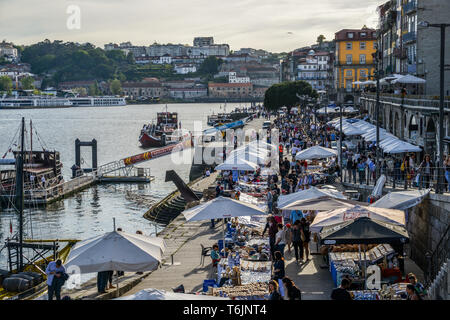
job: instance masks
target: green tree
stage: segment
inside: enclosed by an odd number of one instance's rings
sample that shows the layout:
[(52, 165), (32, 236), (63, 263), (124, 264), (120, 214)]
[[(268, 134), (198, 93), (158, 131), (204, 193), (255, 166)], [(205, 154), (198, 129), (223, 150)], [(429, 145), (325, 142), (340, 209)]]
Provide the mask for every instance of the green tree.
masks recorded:
[(90, 86), (88, 92), (89, 96), (95, 96), (100, 95), (100, 91), (98, 85), (98, 83), (96, 82)]
[(86, 88), (83, 87), (80, 87), (72, 89), (73, 92), (81, 96), (87, 96), (87, 92)]
[(113, 95), (118, 95), (122, 93), (122, 88), (120, 80), (116, 79), (115, 79), (110, 82), (110, 91), (111, 91)]
[(33, 77), (29, 76), (28, 76), (21, 79), (22, 89), (27, 90), (33, 89), (34, 87), (34, 81), (35, 81)]
[(303, 96), (307, 96), (313, 98), (317, 98), (318, 95), (316, 91), (312, 89), (311, 85), (305, 81), (294, 81), (290, 82), (285, 82), (273, 85), (266, 91), (264, 100), (264, 104), (265, 108), (269, 110), (276, 111), (285, 106), (290, 109), (292, 107), (299, 104), (301, 99), (296, 95)]
[(7, 76), (1, 76), (0, 79), (0, 90), (5, 91), (10, 91), (12, 89), (13, 85), (11, 78), (10, 78)]
[(322, 44), (326, 38), (325, 37), (325, 36), (321, 34), (321, 36), (320, 34), (317, 38), (317, 43), (320, 45), (318, 46), (322, 46)]
[(134, 64), (135, 62), (134, 56), (132, 52), (128, 52), (127, 57), (127, 62), (130, 64)]
[(211, 76), (217, 73), (220, 66), (223, 62), (223, 60), (219, 59), (214, 56), (209, 56), (211, 57), (206, 58), (200, 66), (198, 70), (198, 73), (205, 76), (209, 75)]

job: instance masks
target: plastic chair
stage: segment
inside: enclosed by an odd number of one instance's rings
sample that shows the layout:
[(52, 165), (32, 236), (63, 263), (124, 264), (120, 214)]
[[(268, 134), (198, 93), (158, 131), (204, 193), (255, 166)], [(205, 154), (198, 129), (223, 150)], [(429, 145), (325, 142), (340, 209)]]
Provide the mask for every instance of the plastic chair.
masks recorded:
[(204, 263), (204, 259), (206, 256), (210, 256), (210, 252), (212, 248), (213, 247), (205, 247), (201, 244), (200, 243), (201, 249), (201, 259), (200, 263), (203, 267)]

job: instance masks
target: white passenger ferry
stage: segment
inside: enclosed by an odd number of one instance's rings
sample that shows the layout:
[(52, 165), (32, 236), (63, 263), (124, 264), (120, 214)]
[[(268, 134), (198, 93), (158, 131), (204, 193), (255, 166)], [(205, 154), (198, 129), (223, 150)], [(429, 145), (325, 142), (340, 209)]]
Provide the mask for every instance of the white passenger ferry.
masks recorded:
[(100, 106), (98, 107), (115, 106), (125, 106), (126, 104), (125, 98), (121, 97), (110, 96), (88, 97), (80, 97), (62, 98), (54, 97), (35, 96), (31, 97), (7, 98), (0, 98), (0, 108), (9, 109), (27, 108), (64, 107), (93, 107)]

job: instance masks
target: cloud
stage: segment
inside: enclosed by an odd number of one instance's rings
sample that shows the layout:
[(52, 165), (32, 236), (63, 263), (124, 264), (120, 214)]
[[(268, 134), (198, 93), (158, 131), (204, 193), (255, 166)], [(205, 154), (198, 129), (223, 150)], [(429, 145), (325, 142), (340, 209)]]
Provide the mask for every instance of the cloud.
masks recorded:
[[(314, 43), (319, 34), (324, 34), (328, 40), (334, 38), (334, 33), (343, 28), (359, 28), (366, 24), (370, 27), (374, 27), (376, 23), (376, 6), (382, 4), (381, 0), (324, 0), (320, 1), (296, 0), (131, 0), (18, 0), (10, 1), (0, 0), (0, 37), (19, 44), (29, 44), (48, 38), (69, 41), (90, 42), (102, 47), (104, 43), (128, 41), (138, 45), (150, 45), (152, 41), (191, 44), (194, 36), (214, 36), (215, 43), (229, 43), (232, 49), (243, 47), (255, 47), (277, 52), (291, 50), (297, 47)], [(70, 5), (78, 5), (81, 10), (81, 30), (69, 30), (66, 26), (67, 15), (66, 8)]]

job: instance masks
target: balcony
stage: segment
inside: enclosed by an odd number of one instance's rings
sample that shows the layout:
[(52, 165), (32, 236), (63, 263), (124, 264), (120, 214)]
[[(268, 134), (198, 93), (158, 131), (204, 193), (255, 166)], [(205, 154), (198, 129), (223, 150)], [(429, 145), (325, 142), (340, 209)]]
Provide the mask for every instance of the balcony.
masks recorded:
[(415, 12), (417, 9), (417, 0), (412, 0), (406, 4), (403, 5), (403, 10), (405, 14), (409, 14)]
[(402, 36), (402, 42), (403, 44), (410, 43), (416, 41), (416, 36), (417, 38), (416, 32), (408, 32)]
[(394, 48), (393, 53), (394, 57), (400, 59), (405, 59), (407, 57), (407, 53), (405, 48)]
[(415, 64), (407, 64), (407, 73), (410, 74), (415, 74), (417, 71), (417, 65)]

